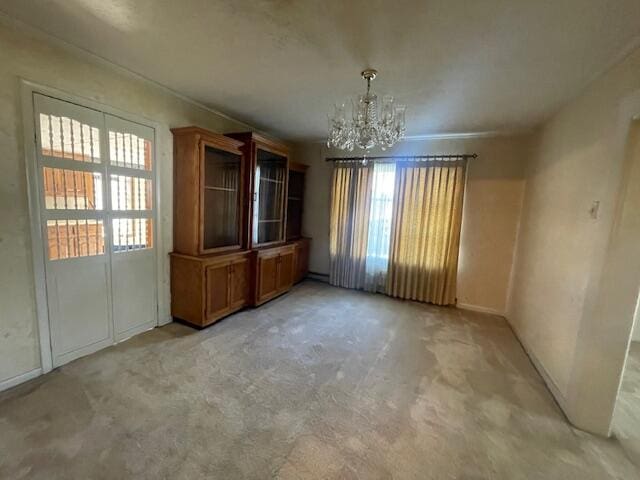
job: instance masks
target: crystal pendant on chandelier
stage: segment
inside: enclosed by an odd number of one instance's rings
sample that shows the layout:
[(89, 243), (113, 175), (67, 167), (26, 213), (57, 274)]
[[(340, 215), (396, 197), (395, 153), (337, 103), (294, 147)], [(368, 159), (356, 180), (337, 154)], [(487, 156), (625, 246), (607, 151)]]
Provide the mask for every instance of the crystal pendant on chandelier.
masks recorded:
[(351, 151), (356, 147), (367, 150), (377, 146), (385, 150), (404, 138), (405, 132), (405, 115), (406, 107), (402, 105), (395, 105), (393, 96), (387, 95), (383, 97), (381, 110), (378, 106), (378, 96), (370, 91), (371, 82), (377, 75), (377, 70), (364, 70), (361, 77), (367, 81), (367, 93), (359, 96), (356, 103), (352, 102), (351, 108), (352, 114), (348, 120), (345, 104), (336, 105), (333, 117), (329, 117), (329, 132), (327, 146)]

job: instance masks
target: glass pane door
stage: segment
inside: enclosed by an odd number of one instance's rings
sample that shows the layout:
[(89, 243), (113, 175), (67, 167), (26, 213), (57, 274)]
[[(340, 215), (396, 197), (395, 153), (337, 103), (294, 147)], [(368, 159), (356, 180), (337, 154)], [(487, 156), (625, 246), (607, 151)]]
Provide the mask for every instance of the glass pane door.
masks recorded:
[(154, 246), (155, 204), (155, 174), (152, 154), (155, 134), (152, 128), (93, 109), (34, 93), (36, 140), (36, 161), (41, 223), (44, 240), (46, 293), (53, 366), (58, 366), (157, 325), (157, 259)]
[(261, 244), (279, 241), (283, 240), (284, 230), (284, 200), (287, 172), (287, 158), (267, 151), (257, 149), (257, 163), (254, 184), (253, 233), (253, 244)]
[(240, 245), (240, 190), (241, 156), (206, 146), (204, 154), (204, 194), (203, 211), (204, 233), (204, 248), (209, 249), (221, 247)]
[(105, 113), (105, 122), (107, 137), (107, 169), (109, 202), (105, 202), (110, 207), (112, 292), (113, 318), (116, 342), (157, 325), (156, 258), (156, 236), (155, 167), (153, 142), (156, 138), (153, 129)]
[(302, 208), (304, 185), (304, 173), (291, 170), (289, 173), (288, 190), (287, 205), (287, 219), (286, 236), (287, 240), (300, 238), (302, 233)]

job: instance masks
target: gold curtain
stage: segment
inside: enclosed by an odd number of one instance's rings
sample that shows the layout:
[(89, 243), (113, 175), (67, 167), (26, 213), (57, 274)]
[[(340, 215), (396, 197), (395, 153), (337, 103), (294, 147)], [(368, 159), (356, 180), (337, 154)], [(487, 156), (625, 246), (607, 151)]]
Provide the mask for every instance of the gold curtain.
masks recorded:
[(466, 167), (466, 161), (417, 163), (413, 162), (399, 162), (397, 166), (390, 255), (387, 279), (387, 294), (396, 297), (443, 305), (455, 304), (456, 294), (456, 281)]
[(348, 288), (364, 288), (365, 282), (365, 261), (367, 248), (368, 226), (373, 176), (371, 166), (358, 165), (336, 165), (333, 175), (330, 223), (330, 284)]

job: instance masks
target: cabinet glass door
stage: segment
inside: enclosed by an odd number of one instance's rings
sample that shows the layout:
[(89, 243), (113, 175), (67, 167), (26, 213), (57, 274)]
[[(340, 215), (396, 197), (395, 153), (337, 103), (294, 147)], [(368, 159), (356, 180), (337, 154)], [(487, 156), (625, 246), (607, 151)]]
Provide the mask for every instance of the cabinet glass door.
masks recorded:
[(216, 248), (240, 245), (240, 194), (241, 156), (211, 147), (207, 145), (204, 152), (204, 167), (203, 232), (203, 245), (206, 250)]
[(264, 150), (257, 149), (255, 179), (254, 177), (253, 222), (252, 240), (255, 245), (275, 242), (284, 240), (284, 204), (287, 176), (287, 158)]
[(289, 173), (288, 190), (287, 205), (287, 217), (286, 236), (287, 240), (300, 238), (302, 234), (302, 208), (304, 185), (304, 173), (298, 171), (290, 170)]

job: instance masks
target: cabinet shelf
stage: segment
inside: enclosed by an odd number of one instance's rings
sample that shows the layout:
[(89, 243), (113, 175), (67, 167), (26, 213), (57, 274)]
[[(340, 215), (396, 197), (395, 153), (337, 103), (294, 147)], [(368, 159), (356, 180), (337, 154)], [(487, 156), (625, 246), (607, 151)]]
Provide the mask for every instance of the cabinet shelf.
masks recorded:
[(259, 177), (260, 181), (273, 183), (277, 184), (282, 185), (284, 184), (284, 180), (280, 180), (263, 177)]
[(207, 190), (219, 191), (228, 192), (234, 192), (234, 193), (238, 191), (239, 190), (235, 188), (231, 188), (212, 186), (206, 186), (206, 185), (203, 187)]

